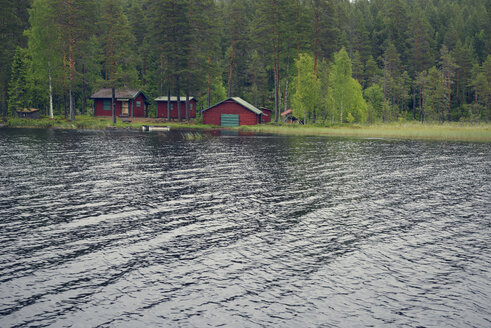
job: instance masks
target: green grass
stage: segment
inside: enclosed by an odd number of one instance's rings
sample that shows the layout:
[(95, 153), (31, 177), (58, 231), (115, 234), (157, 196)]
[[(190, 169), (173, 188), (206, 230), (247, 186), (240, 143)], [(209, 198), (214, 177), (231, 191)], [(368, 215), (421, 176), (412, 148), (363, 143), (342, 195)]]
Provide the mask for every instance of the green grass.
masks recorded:
[(280, 134), (299, 135), (310, 135), (345, 136), (364, 137), (385, 138), (418, 139), (464, 141), (491, 142), (491, 124), (483, 124), (475, 125), (459, 123), (431, 124), (423, 124), (416, 122), (408, 123), (394, 123), (365, 125), (349, 124), (330, 127), (291, 125), (263, 125), (240, 127), (241, 130)]
[(184, 122), (167, 122), (163, 123), (155, 122), (124, 122), (118, 118), (115, 125), (112, 124), (112, 117), (98, 117), (83, 115), (78, 115), (73, 122), (63, 117), (65, 116), (55, 116), (53, 120), (48, 117), (43, 117), (40, 119), (9, 118), (3, 125), (7, 127), (24, 128), (46, 128), (69, 129), (81, 129), (100, 130), (109, 128), (130, 129), (141, 129), (141, 125), (151, 125), (170, 126), (176, 128), (181, 128), (204, 129), (211, 128), (211, 126), (200, 124), (195, 124)]

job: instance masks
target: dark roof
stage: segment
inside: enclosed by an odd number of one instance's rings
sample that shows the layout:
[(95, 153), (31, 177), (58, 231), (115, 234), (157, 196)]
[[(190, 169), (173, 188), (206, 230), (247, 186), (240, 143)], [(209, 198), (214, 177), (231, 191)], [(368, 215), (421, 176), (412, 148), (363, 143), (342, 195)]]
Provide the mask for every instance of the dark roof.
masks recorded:
[[(144, 93), (143, 93), (144, 92), (139, 90), (123, 89), (116, 89), (115, 92), (115, 98), (120, 99), (133, 99), (137, 97), (139, 93), (142, 93), (144, 97), (146, 99), (148, 99)], [(112, 89), (110, 88), (105, 88), (99, 90), (93, 94), (92, 94), (90, 98), (96, 99), (94, 98), (112, 99)]]
[(238, 103), (244, 107), (258, 115), (262, 115), (264, 113), (263, 112), (251, 104), (244, 100), (238, 97), (230, 97), (208, 108), (203, 110), (203, 112), (207, 110), (217, 106), (227, 101), (232, 100)]
[[(166, 96), (163, 96), (156, 98), (155, 101), (168, 101), (168, 97)], [(170, 101), (176, 101), (177, 103), (177, 96), (171, 96), (170, 99)], [(186, 97), (184, 96), (185, 97), (180, 97), (180, 102), (184, 102), (186, 101)], [(193, 100), (197, 100), (193, 97), (189, 97), (189, 101)]]

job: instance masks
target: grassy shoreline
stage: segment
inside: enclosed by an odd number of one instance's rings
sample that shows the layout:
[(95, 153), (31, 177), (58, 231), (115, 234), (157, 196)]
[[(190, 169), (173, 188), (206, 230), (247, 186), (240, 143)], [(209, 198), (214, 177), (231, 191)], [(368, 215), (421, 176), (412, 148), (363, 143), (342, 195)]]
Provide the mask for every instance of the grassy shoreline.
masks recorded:
[[(329, 127), (293, 125), (289, 124), (281, 125), (272, 124), (249, 126), (242, 126), (233, 130), (273, 134), (294, 135), (325, 136), (367, 137), (378, 138), (417, 139), (458, 141), (491, 142), (491, 124), (484, 124), (472, 125), (468, 123), (448, 123), (440, 124), (430, 123), (408, 122), (406, 123), (392, 123), (364, 125), (349, 124)], [(16, 128), (39, 128), (100, 130), (109, 129), (141, 129), (141, 125), (159, 125), (187, 129), (220, 129), (218, 127), (192, 122), (169, 122), (158, 119), (133, 119), (129, 122), (123, 122), (120, 118), (114, 126), (110, 117), (77, 116), (75, 121), (70, 121), (62, 117), (58, 116), (53, 119), (45, 117), (37, 120), (12, 118), (0, 126)]]
[(380, 138), (413, 139), (455, 141), (491, 142), (491, 124), (486, 124), (472, 125), (468, 123), (446, 123), (442, 124), (428, 123), (422, 124), (418, 122), (410, 122), (406, 123), (391, 123), (366, 125), (348, 124), (339, 126), (327, 127), (289, 125), (291, 126), (281, 126), (269, 125), (241, 127), (242, 130), (265, 133), (285, 134), (294, 135), (329, 136), (363, 137)]
[(47, 117), (43, 117), (40, 119), (33, 119), (11, 118), (2, 124), (0, 121), (0, 126), (14, 128), (34, 128), (80, 130), (95, 130), (118, 129), (124, 129), (139, 130), (142, 126), (147, 125), (169, 126), (176, 128), (182, 128), (203, 129), (212, 128), (211, 126), (200, 124), (184, 122), (170, 122), (159, 119), (153, 119), (135, 118), (125, 122), (118, 118), (115, 125), (112, 124), (112, 117), (98, 117), (83, 115), (78, 115), (74, 121), (70, 121), (62, 116), (55, 116), (54, 120)]

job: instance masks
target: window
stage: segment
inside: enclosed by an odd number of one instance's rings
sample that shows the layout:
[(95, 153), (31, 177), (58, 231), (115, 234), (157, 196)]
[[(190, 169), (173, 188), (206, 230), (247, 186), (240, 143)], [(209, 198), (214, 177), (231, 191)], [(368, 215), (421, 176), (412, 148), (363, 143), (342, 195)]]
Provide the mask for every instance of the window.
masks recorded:
[(106, 110), (111, 110), (111, 100), (107, 99), (104, 99), (103, 104), (103, 109)]
[(136, 101), (136, 107), (141, 107), (141, 101)]
[(172, 112), (173, 108), (173, 103), (171, 103), (170, 105), (170, 109)]

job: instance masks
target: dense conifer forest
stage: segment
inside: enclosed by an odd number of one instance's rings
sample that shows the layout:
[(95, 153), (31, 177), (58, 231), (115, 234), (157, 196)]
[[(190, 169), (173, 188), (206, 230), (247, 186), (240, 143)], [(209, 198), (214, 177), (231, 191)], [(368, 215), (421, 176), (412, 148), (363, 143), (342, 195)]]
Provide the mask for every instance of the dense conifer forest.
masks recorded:
[(174, 0), (0, 0), (0, 109), (4, 117), (11, 117), (16, 109), (26, 107), (40, 108), (45, 115), (58, 114), (74, 119), (80, 114), (90, 114), (92, 110), (90, 95), (100, 87), (125, 87), (142, 89), (151, 99), (163, 95), (195, 96), (199, 101), (198, 108), (205, 108), (230, 96), (242, 97), (254, 105), (272, 108), (277, 120), (282, 111), (292, 108), (294, 115), (309, 123), (368, 122), (411, 120), (440, 122), (453, 121), (487, 121), (491, 116), (491, 0)]

